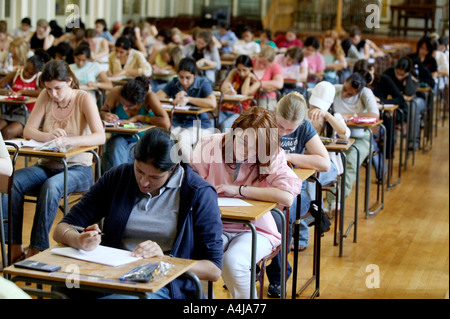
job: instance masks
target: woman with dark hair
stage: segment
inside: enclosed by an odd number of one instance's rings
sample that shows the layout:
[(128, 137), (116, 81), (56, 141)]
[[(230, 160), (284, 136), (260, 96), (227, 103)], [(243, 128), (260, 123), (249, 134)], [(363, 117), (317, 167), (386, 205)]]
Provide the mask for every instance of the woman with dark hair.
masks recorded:
[[(345, 120), (358, 116), (371, 117), (379, 119), (379, 114), (378, 105), (372, 90), (366, 87), (372, 80), (371, 74), (363, 69), (348, 76), (343, 84), (334, 84), (336, 92), (333, 105), (334, 112), (340, 113)], [(369, 154), (370, 144), (370, 133), (362, 129), (351, 129), (351, 137), (355, 139), (354, 145), (358, 148), (360, 155), (360, 162), (358, 163), (355, 148), (350, 148), (346, 153), (347, 157), (345, 195), (348, 196), (351, 192), (354, 183), (356, 179), (356, 170), (362, 163)], [(328, 203), (334, 208), (334, 197), (327, 194)]]
[[(69, 66), (77, 78), (80, 84), (84, 85), (88, 87), (93, 88), (104, 90), (112, 90), (113, 86), (102, 67), (96, 62), (90, 62), (91, 58), (91, 50), (88, 44), (83, 44), (75, 49), (74, 54), (74, 63)], [(92, 95), (95, 96), (95, 93)]]
[[(90, 94), (78, 89), (78, 81), (65, 61), (50, 61), (44, 67), (40, 80), (44, 87), (26, 124), (23, 134), (25, 138), (47, 143), (52, 147), (62, 149), (76, 148), (82, 146), (94, 146), (103, 145), (105, 141), (105, 132), (95, 103)], [(37, 196), (37, 201), (29, 248), (26, 254), (26, 258), (50, 247), (48, 235), (58, 210), (58, 206), (64, 191), (64, 165), (59, 159), (41, 159), (33, 166), (15, 171), (12, 201), (13, 211), (12, 228), (11, 257), (13, 261), (24, 258), (25, 254), (22, 249), (22, 239), (23, 207), (25, 195), (30, 193)], [(92, 167), (92, 153), (83, 153), (68, 158), (68, 193), (81, 192), (88, 190), (93, 183), (94, 179)], [(3, 202), (4, 212), (7, 205), (7, 198)]]
[(305, 58), (308, 62), (308, 69), (309, 69), (307, 82), (308, 88), (312, 88), (318, 82), (322, 81), (326, 67), (325, 61), (323, 55), (319, 52), (320, 44), (318, 38), (314, 36), (309, 36), (305, 41), (303, 45), (303, 50)]
[(277, 47), (274, 41), (272, 41), (272, 33), (270, 29), (264, 29), (259, 35), (259, 39), (255, 39), (257, 40), (253, 41), (260, 45), (261, 49), (262, 48), (267, 45), (268, 45), (274, 48), (275, 49), (277, 49)]
[[(15, 97), (24, 96), (38, 97), (42, 90), (40, 86), (39, 77), (44, 66), (49, 59), (49, 57), (44, 54), (36, 54), (28, 59), (25, 65), (15, 71), (10, 73), (0, 80), (0, 87), (5, 87), (7, 84), (12, 90), (0, 89), (0, 95), (15, 96)], [(2, 112), (0, 119), (0, 131), (5, 139), (12, 139), (22, 135), (28, 116), (35, 106), (35, 102), (26, 104), (26, 109), (17, 107), (18, 108), (12, 108), (10, 112)]]
[(193, 58), (196, 62), (198, 68), (205, 68), (205, 77), (210, 80), (213, 85), (216, 81), (216, 71), (221, 70), (221, 63), (220, 54), (218, 49), (214, 43), (213, 36), (211, 31), (201, 30), (195, 34), (195, 41), (187, 45), (183, 48), (183, 52), (184, 56)]
[(438, 69), (437, 63), (433, 55), (435, 48), (432, 43), (431, 38), (427, 36), (423, 36), (417, 43), (416, 52), (407, 56), (412, 60), (413, 64), (413, 68), (418, 71), (417, 77), (421, 83), (426, 83), (429, 87), (434, 88), (437, 77), (437, 73)]
[[(235, 67), (227, 76), (221, 86), (221, 93), (229, 95), (234, 95), (239, 94), (249, 96), (255, 96), (261, 85), (260, 81), (253, 72), (253, 64), (251, 58), (246, 55), (241, 55), (236, 58)], [(242, 110), (236, 103), (226, 102), (222, 103), (219, 118), (220, 128), (222, 132), (231, 127), (233, 123), (239, 116), (241, 112), (247, 110), (250, 106), (251, 100), (241, 102)]]
[[(211, 82), (205, 78), (198, 75), (196, 63), (192, 58), (182, 58), (178, 67), (178, 76), (171, 81), (162, 89), (156, 93), (160, 100), (173, 99), (173, 105), (178, 106), (185, 106), (189, 105), (202, 108), (216, 108), (217, 104), (216, 98), (213, 92)], [(181, 129), (187, 129), (193, 142), (197, 140), (193, 135), (198, 130), (193, 130), (195, 120), (201, 120), (201, 129), (208, 129), (213, 127), (208, 113), (203, 113), (196, 117), (192, 115), (174, 114), (172, 121), (172, 133), (178, 135)]]
[[(408, 57), (406, 56), (399, 59), (394, 67), (391, 67), (384, 71), (383, 76), (388, 77), (393, 85), (390, 89), (395, 89), (400, 92), (400, 96), (397, 100), (399, 105), (403, 110), (406, 115), (407, 109), (406, 103), (410, 103), (414, 99), (416, 107), (416, 117), (414, 123), (409, 123), (409, 125), (414, 125), (414, 129), (417, 134), (415, 142), (411, 137), (409, 142), (409, 146), (412, 150), (413, 146), (416, 150), (419, 146), (420, 140), (420, 122), (421, 115), (424, 111), (426, 107), (426, 103), (424, 97), (418, 94), (417, 90), (419, 86), (419, 81), (416, 77), (415, 71), (413, 68), (413, 61)], [(382, 98), (389, 93), (384, 92)], [(389, 94), (393, 96), (395, 95)]]
[[(57, 242), (79, 249), (90, 251), (96, 248), (99, 244), (131, 251), (133, 256), (147, 258), (168, 255), (175, 257), (198, 260), (190, 270), (202, 280), (217, 281), (221, 275), (223, 251), (221, 218), (217, 202), (217, 194), (214, 188), (195, 173), (191, 167), (182, 163), (172, 156), (172, 151), (176, 146), (168, 131), (161, 128), (152, 128), (145, 133), (136, 146), (134, 163), (127, 163), (108, 171), (71, 210), (56, 227), (53, 236)], [(195, 287), (190, 279), (180, 277), (158, 291), (147, 296), (152, 299), (195, 299)], [(97, 223), (103, 220), (105, 236), (100, 237)], [(69, 225), (78, 225), (89, 229), (79, 233)], [(128, 298), (120, 295), (109, 295), (109, 299)]]
[[(170, 127), (170, 120), (167, 113), (163, 108), (155, 93), (149, 89), (150, 80), (144, 77), (139, 77), (129, 81), (123, 86), (116, 86), (108, 96), (100, 112), (101, 118), (107, 122), (113, 123), (118, 120), (123, 120), (130, 123), (141, 123), (153, 125), (169, 129)], [(120, 134), (115, 134), (106, 143), (102, 156), (102, 170), (105, 172), (114, 167), (124, 163), (130, 163), (134, 161), (134, 154), (133, 150), (137, 142), (138, 137)], [(137, 134), (141, 136), (143, 133)]]
[(109, 69), (107, 73), (108, 77), (130, 77), (143, 76), (150, 77), (152, 74), (152, 68), (150, 64), (142, 53), (132, 48), (132, 43), (130, 39), (122, 35), (115, 43), (115, 50), (110, 54), (109, 59)]
[[(280, 146), (276, 119), (272, 111), (256, 106), (242, 113), (234, 123), (230, 132), (211, 135), (201, 139), (195, 148), (192, 159), (191, 164), (198, 172), (200, 176), (204, 178), (215, 187), (219, 195), (225, 197), (234, 197), (275, 202), (283, 206), (291, 207), (294, 199), (301, 191), (301, 182), (286, 162), (286, 155)], [(223, 278), (228, 289), (235, 299), (247, 299), (251, 297), (250, 279), (252, 237), (249, 228), (241, 224), (227, 222), (223, 224), (224, 232), (222, 236), (224, 241)], [(281, 244), (281, 237), (270, 211), (254, 222), (257, 233), (256, 261), (270, 253), (272, 249)]]

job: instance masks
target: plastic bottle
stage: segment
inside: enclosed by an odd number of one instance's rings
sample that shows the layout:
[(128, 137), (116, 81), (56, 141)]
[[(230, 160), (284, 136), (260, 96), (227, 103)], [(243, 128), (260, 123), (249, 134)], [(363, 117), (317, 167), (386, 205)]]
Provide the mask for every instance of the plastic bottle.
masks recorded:
[(9, 73), (13, 71), (13, 58), (11, 53), (9, 53), (8, 56), (5, 61), (4, 66), (4, 71)]
[(419, 71), (418, 64), (415, 64), (414, 67), (415, 75), (418, 76), (419, 76)]

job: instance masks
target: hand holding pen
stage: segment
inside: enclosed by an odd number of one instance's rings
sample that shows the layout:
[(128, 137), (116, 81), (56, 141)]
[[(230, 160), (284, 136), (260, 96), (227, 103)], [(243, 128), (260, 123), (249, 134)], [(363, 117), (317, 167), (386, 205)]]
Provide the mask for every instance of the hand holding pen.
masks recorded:
[(105, 104), (106, 107), (108, 111), (104, 113), (104, 120), (109, 123), (112, 123), (118, 120), (119, 118), (116, 114), (112, 113), (110, 108), (108, 104)]
[(78, 239), (79, 243), (79, 247), (83, 250), (87, 251), (91, 251), (98, 247), (101, 241), (101, 237), (103, 234), (97, 224), (95, 224), (85, 228), (83, 227), (75, 226), (71, 225), (72, 228), (81, 232), (79, 235)]
[(12, 97), (17, 96), (16, 92), (14, 92), (10, 85), (7, 83), (5, 83), (5, 85), (8, 91), (8, 96)]

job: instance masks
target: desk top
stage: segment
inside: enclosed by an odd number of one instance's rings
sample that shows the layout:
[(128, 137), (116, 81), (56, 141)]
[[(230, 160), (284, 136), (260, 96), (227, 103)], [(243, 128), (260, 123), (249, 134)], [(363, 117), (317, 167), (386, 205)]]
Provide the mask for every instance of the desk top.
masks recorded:
[(214, 91), (214, 94), (218, 100), (219, 99), (222, 97), (222, 101), (225, 102), (241, 102), (253, 99), (255, 98), (252, 96), (239, 94), (233, 95), (226, 94), (222, 94), (222, 92), (218, 91)]
[[(73, 272), (74, 266), (77, 266), (79, 271), (79, 283), (82, 285), (112, 289), (119, 289), (124, 291), (147, 292), (155, 292), (163, 287), (190, 269), (197, 261), (184, 259), (168, 257), (168, 256), (143, 259), (132, 263), (116, 267), (108, 266), (52, 254), (49, 249), (34, 256), (29, 259), (41, 262), (61, 266), (61, 270), (51, 273), (26, 269), (17, 268), (12, 265), (4, 269), (4, 272), (13, 276), (18, 276), (60, 282), (65, 282), (68, 277), (73, 280), (78, 273)], [(161, 261), (167, 262), (173, 265), (166, 275), (153, 281), (146, 283), (140, 283), (126, 282), (118, 280), (124, 274), (141, 264)]]
[(23, 100), (11, 100), (7, 99), (6, 100), (7, 96), (0, 96), (0, 102), (14, 105), (18, 105), (35, 103), (37, 100), (37, 98), (35, 97), (28, 97), (28, 96)]
[(302, 182), (307, 180), (310, 177), (316, 173), (316, 170), (314, 169), (310, 169), (294, 168), (293, 170), (294, 172), (297, 176), (299, 178), (303, 181)]
[[(209, 112), (214, 112), (215, 109), (213, 108), (201, 108), (200, 110), (196, 110), (176, 109), (175, 107), (174, 113), (180, 114), (197, 115)], [(172, 106), (173, 99), (160, 99), (160, 101), (162, 104), (169, 104)], [(172, 108), (167, 108), (163, 105), (163, 108), (169, 113), (173, 112), (172, 111)]]
[[(28, 147), (21, 147), (19, 150), (19, 155), (24, 156), (42, 157), (63, 158), (67, 158), (78, 154), (95, 150), (99, 147), (97, 146), (81, 146), (83, 147), (79, 147), (71, 149), (67, 152), (65, 153), (61, 152), (41, 151), (32, 149), (34, 148)], [(7, 148), (9, 152), (10, 153), (14, 153), (15, 149), (13, 148)]]
[(338, 144), (336, 143), (336, 139), (333, 139), (333, 140), (330, 144), (324, 145), (327, 150), (330, 151), (346, 151), (352, 146), (355, 141), (356, 140), (351, 138), (349, 139), (347, 144)]
[(277, 203), (272, 202), (268, 202), (253, 200), (243, 199), (254, 206), (236, 207), (219, 207), (222, 215), (222, 219), (230, 219), (241, 220), (254, 221), (258, 219), (271, 210), (277, 206)]
[(346, 122), (347, 126), (350, 128), (372, 128), (378, 126), (384, 122), (382, 120), (378, 120), (378, 122), (374, 123), (360, 123)]
[(110, 127), (112, 126), (106, 127), (105, 131), (108, 133), (130, 134), (138, 134), (145, 131), (149, 130), (151, 128), (156, 127), (153, 125), (143, 125), (142, 127), (130, 128), (120, 127), (116, 126)]
[(379, 110), (386, 110), (384, 111), (392, 112), (396, 110), (397, 108), (398, 110), (399, 105), (390, 104), (382, 105), (379, 104), (378, 106)]

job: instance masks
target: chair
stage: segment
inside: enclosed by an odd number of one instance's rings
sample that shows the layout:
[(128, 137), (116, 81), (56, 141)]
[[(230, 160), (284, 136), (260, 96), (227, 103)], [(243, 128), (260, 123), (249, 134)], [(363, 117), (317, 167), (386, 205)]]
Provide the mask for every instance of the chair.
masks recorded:
[(2, 199), (3, 195), (8, 195), (8, 218), (7, 220), (3, 218), (2, 206), (0, 202), (0, 230), (1, 244), (2, 260), (3, 268), (6, 268), (11, 262), (10, 258), (10, 254), (6, 255), (6, 245), (4, 231), (4, 224), (8, 223), (8, 246), (11, 242), (12, 236), (11, 237), (12, 231), (11, 223), (9, 222), (12, 218), (12, 192), (14, 173), (15, 169), (15, 165), (19, 152), (19, 147), (13, 143), (5, 142), (5, 145), (14, 147), (14, 152), (12, 157), (12, 161), (13, 171), (11, 176), (4, 176), (0, 175), (0, 199)]
[[(69, 206), (79, 201), (82, 197), (88, 191), (83, 191), (85, 192), (80, 192), (68, 193), (66, 198), (67, 202), (67, 210), (69, 209)], [(96, 165), (96, 168), (94, 176), (94, 184), (101, 176), (101, 163), (100, 158), (97, 152), (93, 150), (94, 151), (88, 151), (93, 154), (95, 159), (94, 163), (92, 163)], [(23, 202), (37, 203), (37, 198), (36, 200), (37, 194), (35, 193), (29, 193), (31, 194), (26, 194), (26, 196)], [(68, 212), (69, 211), (66, 211), (65, 207), (59, 204), (59, 208), (65, 216)], [(74, 199), (70, 201), (69, 200), (69, 196), (76, 196), (78, 197)]]

